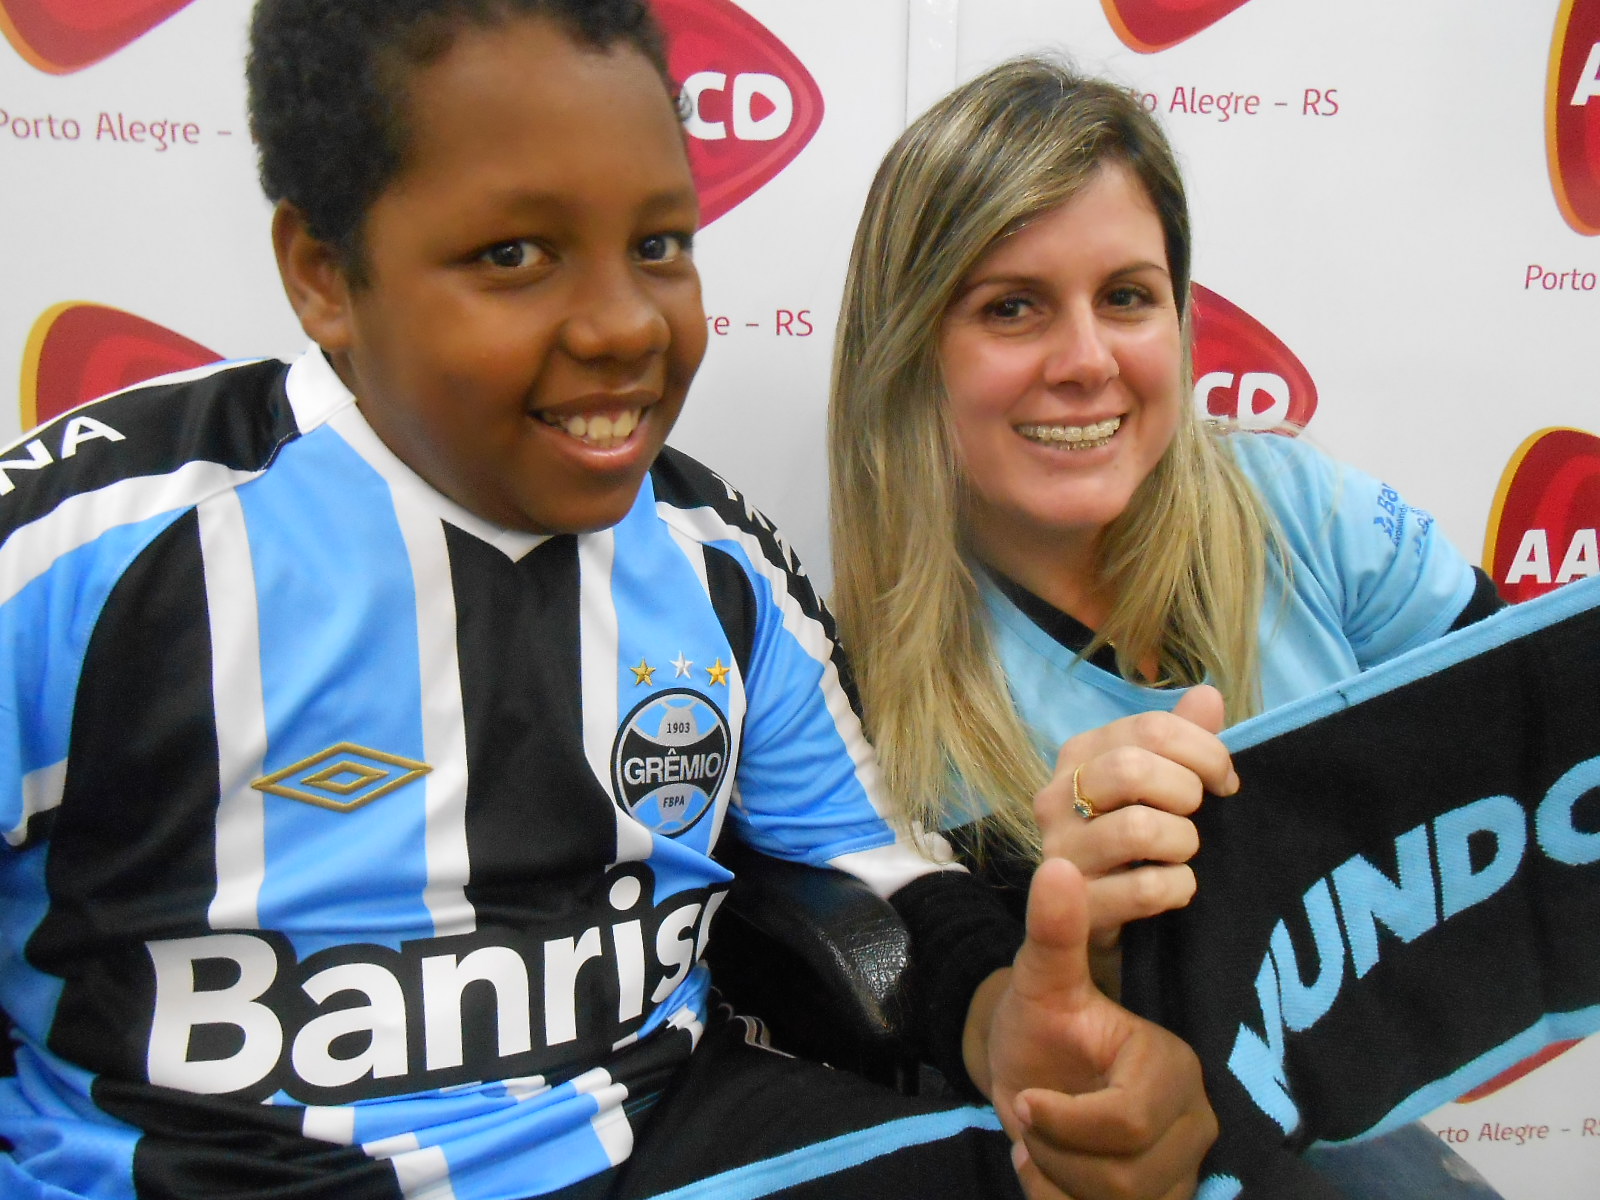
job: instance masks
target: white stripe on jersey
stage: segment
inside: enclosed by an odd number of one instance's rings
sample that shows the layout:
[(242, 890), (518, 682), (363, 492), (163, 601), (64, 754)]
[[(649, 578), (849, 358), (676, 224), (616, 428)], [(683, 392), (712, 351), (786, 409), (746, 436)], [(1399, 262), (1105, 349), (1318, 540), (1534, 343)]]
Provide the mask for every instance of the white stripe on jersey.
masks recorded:
[(196, 507), (210, 632), (214, 718), (218, 755), (219, 799), (215, 822), (215, 867), (218, 887), (209, 907), (208, 922), (213, 929), (259, 929), (258, 903), (266, 869), (265, 796), (250, 784), (262, 776), (267, 734), (260, 660), (261, 649), (255, 578), (243, 508), (235, 491), (227, 491), (204, 501)]
[(628, 1095), (626, 1086), (614, 1082), (608, 1072), (600, 1067), (573, 1078), (572, 1083), (577, 1093), (592, 1095), (600, 1109), (589, 1123), (612, 1167), (630, 1157), (634, 1144), (634, 1134), (623, 1107)]
[[(662, 502), (657, 504), (658, 515), (673, 530), (701, 543), (734, 542), (743, 550), (753, 569), (768, 582), (786, 628), (805, 652), (824, 668), (820, 685), (829, 712), (855, 766), (855, 776), (873, 810), (891, 824), (875, 754), (841, 684), (831, 656), (834, 646), (820, 622), (806, 615), (788, 591), (789, 572), (769, 559), (757, 536), (724, 520), (712, 507), (684, 509)], [(923, 855), (897, 831), (895, 842), (869, 850), (853, 852), (829, 860), (830, 864), (861, 879), (878, 895), (885, 898), (915, 878), (952, 867), (952, 853), (942, 837), (921, 833), (918, 840), (927, 848)]]
[(356, 1109), (352, 1106), (335, 1107), (323, 1106), (306, 1106), (302, 1112), (301, 1133), (308, 1138), (346, 1146), (355, 1144), (355, 1131)]
[(832, 659), (833, 644), (820, 622), (806, 615), (788, 590), (790, 573), (767, 558), (765, 549), (756, 535), (727, 522), (711, 507), (684, 509), (658, 501), (657, 513), (667, 525), (703, 543), (731, 542), (741, 547), (753, 570), (768, 583), (784, 627), (806, 654), (822, 667), (821, 691), (828, 711), (854, 765), (857, 780), (874, 811), (886, 819), (888, 809), (883, 797), (881, 778), (875, 754), (841, 684)]
[(111, 530), (166, 513), (181, 512), (212, 496), (231, 490), (260, 475), (260, 471), (237, 470), (211, 461), (190, 461), (168, 474), (132, 477), (66, 499), (51, 512), (10, 534), (0, 552), (0, 605), (10, 602), (21, 590), (66, 555), (98, 539)]
[(611, 590), (616, 538), (610, 529), (578, 537), (580, 673), (582, 684), (582, 720), (585, 755), (597, 780), (611, 798), (616, 827), (617, 862), (644, 861), (653, 853), (653, 834), (618, 804), (610, 771), (611, 755), (620, 722), (618, 684), (619, 623)]
[[(730, 734), (729, 763), (739, 763), (747, 701), (747, 696), (737, 658), (733, 656), (727, 680), (727, 720)], [(667, 527), (670, 536), (689, 562), (709, 600), (710, 592), (703, 543), (674, 527), (669, 523)], [(725, 772), (717, 793), (713, 798), (712, 821), (708, 845), (716, 846), (737, 786), (737, 771), (731, 770)]]
[(37, 769), (25, 775), (21, 781), (22, 810), (17, 825), (4, 833), (5, 840), (13, 845), (21, 845), (27, 835), (27, 827), (31, 817), (59, 806), (62, 802), (67, 765), (66, 758)]
[(406, 1134), (363, 1145), (370, 1158), (389, 1160), (405, 1200), (455, 1200), (455, 1193), (449, 1177), (449, 1166), (444, 1150), (439, 1146), (419, 1147), (416, 1134)]
[(416, 506), (404, 492), (392, 488), (396, 516), (406, 547), (413, 575), (422, 695), (422, 729), (426, 760), (434, 768), (423, 780), (426, 791), (426, 856), (428, 880), (423, 897), (438, 936), (466, 933), (476, 928), (476, 915), (465, 895), (471, 869), (466, 824), (468, 781), (466, 734), (458, 652), (456, 609), (444, 526), (429, 507)]

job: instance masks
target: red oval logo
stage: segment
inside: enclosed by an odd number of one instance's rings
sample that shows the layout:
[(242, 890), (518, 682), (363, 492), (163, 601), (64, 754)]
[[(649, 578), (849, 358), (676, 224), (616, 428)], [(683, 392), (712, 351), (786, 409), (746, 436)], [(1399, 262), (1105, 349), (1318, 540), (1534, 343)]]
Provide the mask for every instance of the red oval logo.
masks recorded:
[(823, 118), (823, 98), (812, 76), (788, 48), (756, 20), (728, 0), (653, 0), (652, 7), (669, 37), (669, 65), (683, 92), (690, 161), (700, 194), (702, 225), (707, 225), (748, 198), (783, 170), (812, 139)]
[(189, 369), (220, 360), (221, 356), (203, 346), (157, 324), (115, 308), (85, 303), (64, 303), (47, 310), (34, 325), (24, 351), (21, 397), (21, 427), (27, 430), (89, 400), (163, 374)]
[(112, 55), (188, 5), (192, 0), (81, 0), (0, 0), (0, 29), (27, 62), (47, 73), (64, 74), (80, 70)]
[(1564, 0), (1557, 19), (1550, 57), (1546, 99), (1546, 141), (1550, 174), (1558, 206), (1571, 228), (1586, 236), (1600, 235), (1600, 102), (1600, 0)]
[(1521, 445), (1510, 460), (1499, 484), (1486, 535), (1484, 565), (1507, 601), (1520, 602), (1544, 594), (1572, 580), (1600, 574), (1600, 545), (1596, 545), (1600, 522), (1600, 436), (1578, 429), (1552, 428), (1535, 433)]
[(1303, 428), (1310, 422), (1317, 408), (1317, 390), (1308, 371), (1288, 347), (1255, 318), (1217, 293), (1193, 283), (1195, 403), (1203, 415), (1236, 421), (1246, 427), (1268, 428), (1287, 423)]
[(1248, 0), (1101, 0), (1107, 17), (1118, 36), (1129, 48), (1142, 53), (1153, 53), (1164, 50), (1193, 36), (1243, 5)]

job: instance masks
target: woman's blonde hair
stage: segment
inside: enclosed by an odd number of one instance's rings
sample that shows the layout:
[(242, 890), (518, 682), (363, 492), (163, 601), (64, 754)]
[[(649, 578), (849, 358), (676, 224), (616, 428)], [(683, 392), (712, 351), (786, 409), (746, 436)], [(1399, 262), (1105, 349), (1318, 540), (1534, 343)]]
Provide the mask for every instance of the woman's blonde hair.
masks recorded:
[(1031, 798), (1048, 777), (1047, 763), (1015, 709), (991, 644), (981, 595), (961, 530), (965, 488), (938, 359), (939, 326), (961, 282), (999, 238), (1077, 195), (1109, 162), (1124, 165), (1141, 181), (1160, 219), (1183, 334), (1182, 413), (1172, 445), (1101, 540), (1101, 579), (1113, 606), (1093, 645), (1112, 644), (1122, 674), (1134, 678), (1138, 663), (1156, 661), (1161, 682), (1182, 686), (1208, 679), (1219, 687), (1235, 720), (1259, 707), (1257, 627), (1270, 522), (1253, 490), (1190, 404), (1190, 231), (1182, 179), (1166, 137), (1131, 92), (1048, 59), (1032, 57), (1008, 61), (955, 90), (910, 126), (890, 150), (873, 182), (855, 240), (838, 326), (829, 417), (834, 604), (898, 815), (907, 825), (948, 826), (989, 814), (988, 830), (1026, 852), (1038, 853)]

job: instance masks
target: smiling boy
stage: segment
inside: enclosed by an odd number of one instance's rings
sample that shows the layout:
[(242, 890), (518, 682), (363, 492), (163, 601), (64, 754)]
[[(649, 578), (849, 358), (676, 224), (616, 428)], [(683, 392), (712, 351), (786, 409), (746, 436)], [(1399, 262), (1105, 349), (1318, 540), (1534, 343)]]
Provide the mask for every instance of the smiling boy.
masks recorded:
[[(50, 471), (19, 478), (0, 517), (0, 652), (4, 655), (0, 998), (14, 1025), (16, 1069), (0, 1083), (0, 1192), (9, 1197), (273, 1199), (718, 1196), (1016, 1195), (1011, 1146), (1029, 1196), (1126, 1196), (1186, 1197), (1215, 1128), (1188, 1049), (1100, 997), (1086, 979), (1083, 891), (1068, 867), (1042, 869), (1030, 940), (1022, 940), (963, 874), (924, 860), (879, 815), (876, 773), (824, 610), (772, 531), (717, 476), (663, 446), (706, 344), (691, 246), (698, 210), (654, 24), (628, 0), (261, 0), (252, 25), (251, 104), (283, 283), (313, 347), (295, 363), (230, 363), (128, 389), (88, 409), (108, 433)], [(719, 837), (738, 837), (773, 855), (849, 870), (894, 899), (916, 938), (930, 1047), (947, 1072), (995, 1097), (1006, 1132), (990, 1109), (914, 1102), (745, 1043), (742, 1024), (713, 1018), (701, 954), (730, 876), (710, 855)]]

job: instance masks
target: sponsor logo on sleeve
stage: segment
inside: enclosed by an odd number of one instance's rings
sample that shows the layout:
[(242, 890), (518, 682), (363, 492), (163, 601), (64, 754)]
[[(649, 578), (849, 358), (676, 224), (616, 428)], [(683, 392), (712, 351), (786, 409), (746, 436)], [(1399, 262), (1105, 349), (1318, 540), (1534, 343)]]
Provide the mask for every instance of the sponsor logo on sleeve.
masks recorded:
[(1101, 0), (1107, 17), (1120, 39), (1130, 48), (1141, 53), (1155, 53), (1187, 40), (1243, 5), (1248, 0)]
[(1280, 339), (1247, 312), (1211, 290), (1194, 283), (1191, 293), (1194, 307), (1194, 343), (1195, 403), (1202, 416), (1235, 421), (1247, 428), (1305, 427), (1317, 409), (1317, 390), (1307, 369)]
[(1600, 0), (1563, 0), (1555, 28), (1549, 64), (1546, 100), (1546, 131), (1547, 153), (1553, 189), (1562, 214), (1573, 229), (1586, 236), (1600, 235), (1600, 102)]
[(30, 429), (92, 399), (163, 374), (195, 368), (219, 360), (221, 356), (184, 336), (130, 313), (101, 305), (71, 302), (51, 307), (36, 321), (24, 350), (20, 406), (21, 428)]
[(42, 71), (58, 75), (75, 72), (109, 57), (186, 7), (192, 0), (33, 0), (0, 0), (0, 30), (25, 60)]
[(1539, 596), (1576, 579), (1600, 575), (1600, 544), (1596, 544), (1600, 521), (1600, 436), (1579, 429), (1553, 428), (1534, 433), (1515, 451), (1502, 476), (1489, 520), (1483, 564), (1507, 600), (1516, 603)]
[(810, 141), (821, 123), (824, 109), (822, 94), (808, 70), (772, 33), (729, 0), (654, 0), (653, 7), (669, 37), (671, 73), (680, 82), (690, 161), (700, 191), (702, 224), (709, 224), (759, 190), (789, 164)]

